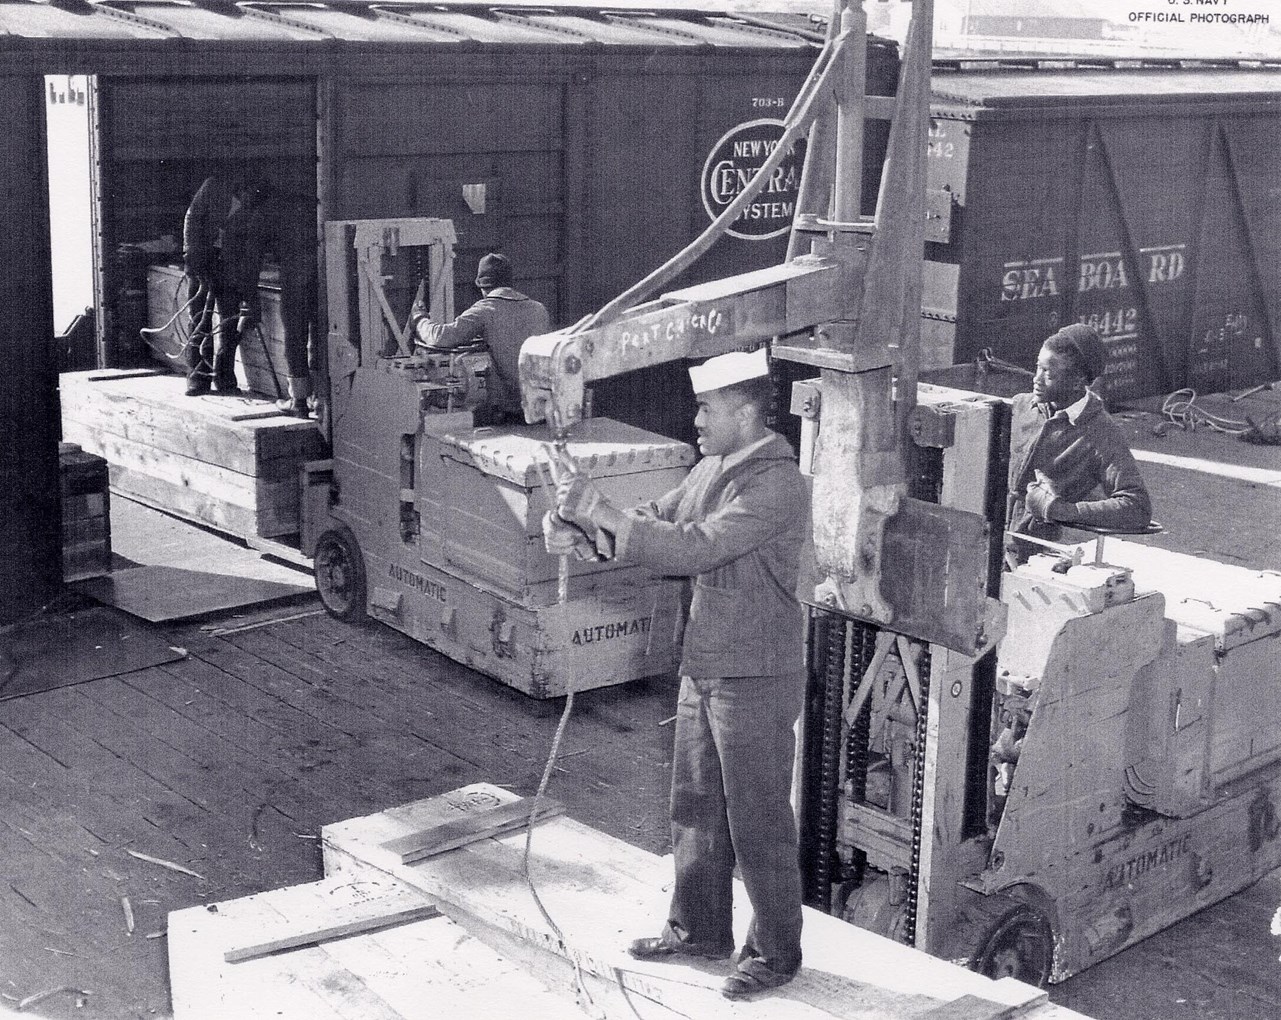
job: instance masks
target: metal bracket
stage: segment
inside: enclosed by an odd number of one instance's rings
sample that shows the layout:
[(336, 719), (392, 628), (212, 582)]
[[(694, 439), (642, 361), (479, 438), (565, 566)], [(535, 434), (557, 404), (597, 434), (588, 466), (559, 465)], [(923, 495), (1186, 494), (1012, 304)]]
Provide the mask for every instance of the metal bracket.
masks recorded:
[(512, 622), (504, 617), (500, 611), (495, 615), (491, 625), (492, 643), (495, 654), (501, 658), (509, 658), (514, 657), (514, 630)]

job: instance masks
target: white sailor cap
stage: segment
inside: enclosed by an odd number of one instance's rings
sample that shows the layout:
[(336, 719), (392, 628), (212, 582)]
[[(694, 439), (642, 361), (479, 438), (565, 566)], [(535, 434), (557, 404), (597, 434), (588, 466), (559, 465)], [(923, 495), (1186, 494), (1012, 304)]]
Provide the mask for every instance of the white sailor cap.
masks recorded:
[(768, 376), (768, 361), (766, 349), (761, 348), (751, 352), (732, 352), (714, 357), (700, 365), (690, 367), (689, 372), (695, 395), (723, 388), (752, 379)]

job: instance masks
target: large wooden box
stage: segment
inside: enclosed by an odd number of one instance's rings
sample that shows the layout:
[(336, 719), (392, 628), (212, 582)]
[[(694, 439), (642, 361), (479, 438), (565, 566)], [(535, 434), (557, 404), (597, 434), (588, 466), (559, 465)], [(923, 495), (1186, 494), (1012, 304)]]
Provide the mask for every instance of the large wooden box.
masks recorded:
[[(286, 395), (288, 374), (284, 351), (284, 332), (280, 309), (280, 289), (277, 270), (271, 267), (260, 276), (259, 293), (262, 323), (243, 337), (237, 352), (237, 374), (239, 382), (254, 393), (275, 399)], [(142, 335), (154, 358), (169, 371), (185, 373), (188, 367), (183, 354), (184, 344), (190, 332), (190, 315), (187, 309), (188, 290), (183, 268), (178, 265), (159, 264), (149, 266), (147, 272), (147, 330)]]
[(596, 577), (591, 585), (574, 584), (567, 602), (525, 606), (493, 590), (412, 559), (386, 561), (366, 551), (370, 615), (456, 660), (535, 698), (559, 697), (569, 692), (619, 684), (672, 671), (678, 664), (679, 646), (675, 639), (680, 602), (681, 582), (662, 579), (638, 568), (617, 571), (617, 580)]
[[(528, 603), (545, 602), (549, 585), (553, 591), (559, 560), (545, 551), (541, 520), (556, 501), (540, 467), (548, 455), (548, 431), (542, 426), (526, 426), (500, 429), (475, 428), (440, 436), (435, 458), (423, 457), (424, 470), (438, 473), (439, 483), (424, 477), (420, 491), (438, 493), (442, 509), (436, 522), (443, 562), (433, 564)], [(655, 499), (681, 483), (695, 457), (691, 446), (608, 418), (595, 418), (577, 426), (567, 450), (581, 469), (589, 474), (610, 501), (625, 508)], [(618, 569), (615, 562), (574, 562), (575, 578)]]
[(183, 377), (147, 371), (105, 370), (61, 375), (63, 436), (109, 462), (111, 489), (124, 496), (239, 537), (278, 537), (299, 531), (300, 472), (302, 464), (323, 454), (323, 441), (313, 422), (281, 415), (271, 400), (247, 396), (183, 396)]

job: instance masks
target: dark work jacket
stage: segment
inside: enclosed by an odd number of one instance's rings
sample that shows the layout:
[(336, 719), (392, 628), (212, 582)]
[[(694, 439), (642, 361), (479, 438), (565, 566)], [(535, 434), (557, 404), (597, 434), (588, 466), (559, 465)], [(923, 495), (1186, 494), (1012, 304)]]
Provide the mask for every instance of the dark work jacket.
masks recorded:
[(796, 596), (800, 550), (810, 524), (807, 492), (787, 440), (773, 433), (764, 444), (726, 469), (720, 456), (705, 457), (693, 468), (681, 485), (650, 505), (631, 511), (617, 538), (617, 556), (663, 575), (693, 577), (693, 595), (683, 639), (682, 675), (703, 678), (799, 674), (803, 667), (804, 616)]
[[(1056, 495), (1070, 504), (1068, 526), (1075, 523), (1120, 530), (1140, 530), (1151, 521), (1151, 501), (1133, 456), (1118, 426), (1108, 415), (1100, 398), (1091, 391), (1074, 423), (1064, 409), (1047, 418), (1030, 393), (1018, 394), (1012, 401), (1011, 442), (1007, 528), (1053, 541), (1061, 535), (1060, 523), (1035, 521), (1024, 504), (1028, 483), (1035, 481), (1038, 468), (1049, 480)], [(1032, 551), (1027, 543), (1016, 543), (1022, 560)]]
[(521, 408), (519, 381), (519, 353), (523, 342), (531, 336), (547, 333), (550, 329), (550, 317), (545, 305), (509, 287), (500, 287), (493, 290), (458, 316), (452, 324), (434, 324), (423, 320), (417, 327), (419, 345), (447, 350), (459, 347), (482, 338), (488, 346), (500, 387), (498, 399), (492, 402), (511, 413), (518, 414)]

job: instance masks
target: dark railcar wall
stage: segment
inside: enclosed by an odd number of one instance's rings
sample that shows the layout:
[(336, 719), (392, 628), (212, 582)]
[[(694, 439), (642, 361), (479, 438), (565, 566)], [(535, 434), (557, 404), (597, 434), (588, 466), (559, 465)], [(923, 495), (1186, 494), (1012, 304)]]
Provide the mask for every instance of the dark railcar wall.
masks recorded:
[(5, 124), (5, 143), (0, 146), (0, 279), (0, 461), (0, 520), (4, 524), (0, 545), (0, 625), (12, 623), (41, 609), (61, 585), (61, 548), (58, 457), (59, 419), (53, 329), (44, 120), (44, 84), (39, 76), (0, 76), (0, 123)]
[(970, 121), (937, 116), (931, 153), (931, 186), (951, 186), (958, 202), (950, 244), (928, 246), (926, 272), (927, 335), (932, 338), (931, 361), (968, 361), (985, 347), (1005, 359), (1030, 368), (1042, 340), (1063, 323), (1081, 321), (1096, 325), (1110, 350), (1104, 389), (1112, 399), (1136, 398), (1190, 386), (1204, 392), (1243, 387), (1281, 377), (1278, 357), (1281, 262), (1281, 166), (1275, 158), (1276, 114), (1150, 110), (1123, 116), (1093, 116), (1084, 101), (1076, 115), (1051, 119), (986, 117)]

